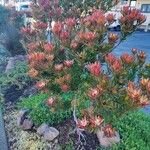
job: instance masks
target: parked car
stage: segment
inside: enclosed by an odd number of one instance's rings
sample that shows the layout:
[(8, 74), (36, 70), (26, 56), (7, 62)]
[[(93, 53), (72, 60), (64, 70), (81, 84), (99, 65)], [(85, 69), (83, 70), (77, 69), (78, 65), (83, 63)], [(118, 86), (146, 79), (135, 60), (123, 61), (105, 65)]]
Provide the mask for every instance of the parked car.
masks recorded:
[(30, 12), (31, 11), (30, 4), (31, 6), (31, 2), (20, 2), (16, 3), (15, 7), (17, 11), (19, 11)]

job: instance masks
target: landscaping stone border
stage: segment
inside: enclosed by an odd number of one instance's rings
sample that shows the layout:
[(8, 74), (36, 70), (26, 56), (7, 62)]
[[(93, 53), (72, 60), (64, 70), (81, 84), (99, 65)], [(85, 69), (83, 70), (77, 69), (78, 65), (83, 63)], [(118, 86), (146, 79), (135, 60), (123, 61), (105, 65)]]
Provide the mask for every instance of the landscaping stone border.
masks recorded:
[(8, 145), (5, 131), (3, 117), (2, 116), (2, 112), (0, 108), (0, 150), (8, 150)]

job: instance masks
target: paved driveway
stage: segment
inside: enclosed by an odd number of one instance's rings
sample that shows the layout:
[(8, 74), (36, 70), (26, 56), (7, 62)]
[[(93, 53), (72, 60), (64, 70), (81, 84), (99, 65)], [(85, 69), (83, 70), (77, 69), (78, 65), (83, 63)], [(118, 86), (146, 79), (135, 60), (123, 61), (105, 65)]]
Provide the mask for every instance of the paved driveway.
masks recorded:
[(133, 48), (137, 48), (146, 52), (148, 56), (148, 60), (150, 61), (150, 32), (144, 33), (146, 32), (138, 31), (137, 32), (133, 34), (129, 37), (128, 36), (127, 40), (120, 44), (120, 45), (112, 52), (118, 55), (120, 55), (124, 52), (131, 52), (129, 51)]

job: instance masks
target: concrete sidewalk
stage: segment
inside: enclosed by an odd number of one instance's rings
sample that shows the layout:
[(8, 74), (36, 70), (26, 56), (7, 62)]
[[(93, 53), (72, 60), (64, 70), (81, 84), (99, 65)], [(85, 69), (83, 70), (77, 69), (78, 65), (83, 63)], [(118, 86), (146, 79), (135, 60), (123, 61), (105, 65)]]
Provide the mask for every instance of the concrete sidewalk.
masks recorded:
[(7, 140), (5, 132), (4, 124), (1, 110), (0, 108), (0, 150), (8, 150)]

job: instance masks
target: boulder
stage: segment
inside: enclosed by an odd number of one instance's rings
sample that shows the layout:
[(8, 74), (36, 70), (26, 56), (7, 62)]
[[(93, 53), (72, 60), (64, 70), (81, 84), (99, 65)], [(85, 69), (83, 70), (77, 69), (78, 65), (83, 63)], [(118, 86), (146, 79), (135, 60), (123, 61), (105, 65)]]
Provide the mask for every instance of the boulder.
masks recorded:
[(31, 86), (27, 88), (26, 88), (23, 93), (22, 97), (28, 97), (33, 95), (37, 93), (38, 92), (37, 88), (33, 87), (35, 86)]
[(31, 119), (25, 119), (23, 122), (22, 126), (21, 126), (23, 130), (31, 130), (33, 126), (33, 123)]
[(59, 134), (59, 131), (53, 127), (49, 127), (46, 132), (45, 132), (43, 136), (45, 140), (50, 142), (54, 140)]
[(23, 55), (17, 55), (13, 57), (11, 57), (9, 58), (5, 71), (5, 73), (7, 73), (15, 67), (16, 63), (20, 61), (20, 62), (25, 61), (27, 60), (27, 56)]
[(37, 133), (40, 135), (44, 135), (44, 134), (49, 128), (49, 126), (45, 123), (42, 124), (42, 125), (37, 128)]
[(25, 110), (20, 110), (18, 114), (17, 121), (17, 125), (20, 126), (21, 126), (26, 118), (27, 114), (28, 114), (29, 110), (27, 110), (23, 109)]
[(103, 131), (98, 130), (97, 132), (97, 136), (101, 146), (105, 148), (111, 147), (113, 144), (116, 144), (120, 142), (120, 137), (118, 132), (115, 132), (115, 136), (111, 137), (107, 137), (105, 136)]

